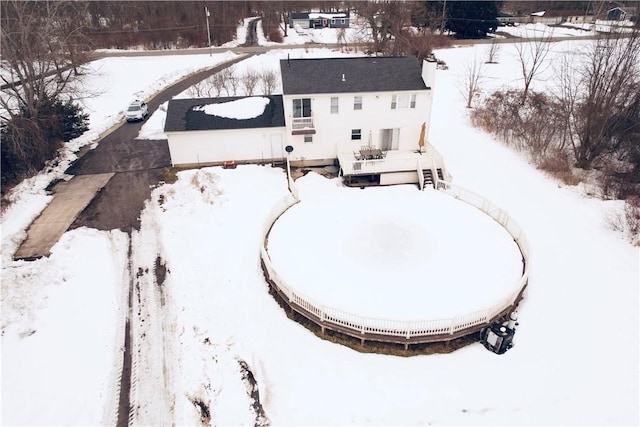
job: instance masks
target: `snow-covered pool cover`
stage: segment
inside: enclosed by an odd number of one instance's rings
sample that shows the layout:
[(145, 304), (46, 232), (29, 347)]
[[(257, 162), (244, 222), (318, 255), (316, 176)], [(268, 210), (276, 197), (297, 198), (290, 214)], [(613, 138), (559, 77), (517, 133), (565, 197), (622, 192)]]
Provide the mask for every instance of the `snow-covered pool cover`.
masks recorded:
[(237, 119), (241, 120), (245, 119), (249, 119), (261, 116), (264, 112), (265, 108), (270, 102), (269, 98), (265, 97), (249, 97), (222, 103), (214, 103), (192, 108), (196, 111), (204, 111), (206, 114), (221, 117)]
[[(275, 223), (269, 236), (268, 249), (274, 268), (287, 284), (317, 303), (364, 317), (403, 320), (424, 320), (449, 318), (491, 307), (517, 289), (523, 266), (520, 252), (512, 238), (500, 225), (477, 209), (436, 190), (419, 191), (416, 186), (400, 186), (359, 189), (341, 187), (317, 175), (310, 174), (297, 180), (302, 201), (287, 211)], [(311, 186), (314, 192), (305, 192)]]

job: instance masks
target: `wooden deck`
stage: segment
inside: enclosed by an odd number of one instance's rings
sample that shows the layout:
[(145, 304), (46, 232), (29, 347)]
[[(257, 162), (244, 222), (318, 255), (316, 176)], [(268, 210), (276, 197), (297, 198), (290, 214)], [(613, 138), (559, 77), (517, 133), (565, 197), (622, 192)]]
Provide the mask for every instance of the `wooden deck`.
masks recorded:
[(390, 335), (385, 334), (363, 333), (354, 329), (333, 323), (323, 321), (318, 316), (292, 301), (279, 288), (269, 277), (268, 273), (263, 261), (261, 259), (261, 264), (265, 278), (273, 292), (276, 294), (281, 303), (287, 306), (292, 310), (310, 321), (319, 327), (324, 335), (326, 329), (338, 334), (357, 339), (364, 345), (368, 342), (376, 342), (403, 345), (406, 350), (412, 345), (436, 343), (445, 343), (479, 333), (481, 330), (495, 322), (509, 319), (510, 314), (515, 311), (519, 303), (522, 299), (526, 286), (524, 286), (513, 304), (507, 307), (487, 322), (460, 330), (450, 334), (424, 335), (407, 337)]

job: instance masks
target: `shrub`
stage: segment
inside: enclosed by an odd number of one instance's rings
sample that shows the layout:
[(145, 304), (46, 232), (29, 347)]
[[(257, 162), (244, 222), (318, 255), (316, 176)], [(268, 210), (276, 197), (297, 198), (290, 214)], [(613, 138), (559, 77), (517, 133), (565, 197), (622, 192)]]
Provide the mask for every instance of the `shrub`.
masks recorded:
[(52, 160), (56, 155), (62, 141), (68, 141), (81, 135), (88, 129), (88, 115), (82, 112), (82, 108), (69, 101), (63, 102), (59, 100), (46, 100), (41, 105), (36, 117), (32, 117), (28, 110), (23, 108), (18, 115), (0, 125), (0, 132), (2, 139), (2, 143), (0, 147), (1, 167), (2, 193), (6, 191), (7, 187), (15, 184), (21, 179), (42, 168), (48, 160)]
[(271, 42), (282, 43), (283, 41), (283, 36), (281, 32), (278, 28), (277, 28), (270, 30), (267, 35), (267, 37)]
[(446, 47), (450, 47), (453, 43), (449, 37), (427, 33), (428, 34), (411, 35), (407, 35), (406, 40), (408, 47), (408, 54), (415, 56), (420, 60), (427, 58), (432, 53), (433, 49)]
[(625, 219), (630, 240), (636, 246), (640, 246), (640, 197), (633, 197), (628, 199), (625, 205)]
[(581, 178), (573, 173), (573, 169), (571, 165), (570, 157), (566, 150), (554, 149), (549, 151), (543, 156), (539, 157), (536, 162), (536, 166), (567, 185), (576, 185), (580, 183)]
[(495, 92), (487, 97), (471, 114), (472, 123), (488, 131), (507, 144), (527, 153), (535, 163), (544, 163), (549, 155), (548, 153), (557, 154), (558, 150), (562, 151), (563, 146), (559, 143), (562, 133), (562, 125), (556, 103), (544, 94), (531, 91), (523, 104), (522, 90), (509, 90)]

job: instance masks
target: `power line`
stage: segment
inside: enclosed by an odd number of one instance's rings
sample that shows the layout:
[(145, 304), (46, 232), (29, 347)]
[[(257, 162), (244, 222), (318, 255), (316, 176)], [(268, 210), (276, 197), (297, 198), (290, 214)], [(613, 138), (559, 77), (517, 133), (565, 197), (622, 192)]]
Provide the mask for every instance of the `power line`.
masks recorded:
[(104, 34), (129, 33), (149, 32), (158, 31), (176, 30), (187, 29), (199, 29), (199, 26), (183, 26), (181, 27), (173, 27), (157, 28), (135, 29), (107, 30), (93, 29), (92, 27), (90, 30), (95, 33)]

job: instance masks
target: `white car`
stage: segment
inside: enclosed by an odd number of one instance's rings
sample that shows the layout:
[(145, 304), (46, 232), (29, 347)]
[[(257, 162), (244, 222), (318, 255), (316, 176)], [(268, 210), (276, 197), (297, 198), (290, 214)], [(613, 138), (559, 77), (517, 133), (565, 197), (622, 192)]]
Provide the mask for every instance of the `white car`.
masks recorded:
[(141, 120), (144, 120), (148, 114), (148, 106), (144, 101), (136, 100), (130, 104), (125, 114), (126, 120), (129, 122)]

